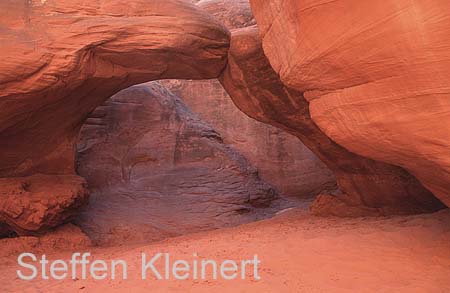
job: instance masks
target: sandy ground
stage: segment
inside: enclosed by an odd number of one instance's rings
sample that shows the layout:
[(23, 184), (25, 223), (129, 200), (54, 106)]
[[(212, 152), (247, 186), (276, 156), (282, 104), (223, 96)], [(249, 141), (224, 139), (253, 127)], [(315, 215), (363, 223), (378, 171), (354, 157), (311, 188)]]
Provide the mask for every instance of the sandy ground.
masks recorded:
[[(302, 210), (291, 210), (275, 218), (228, 229), (224, 229), (188, 235), (140, 247), (88, 248), (96, 259), (120, 259), (128, 262), (128, 280), (66, 280), (62, 281), (42, 280), (28, 282), (19, 280), (16, 274), (17, 265), (16, 256), (3, 257), (0, 266), (0, 292), (7, 292), (450, 292), (450, 211), (446, 210), (435, 214), (404, 217), (343, 219), (314, 217)], [(160, 252), (169, 252), (173, 258), (192, 259), (192, 253), (197, 252), (200, 257), (216, 259), (248, 259), (257, 253), (261, 261), (260, 275), (262, 279), (257, 281), (252, 278), (245, 280), (199, 280), (171, 281), (150, 279), (141, 280), (141, 251), (151, 255)], [(69, 258), (73, 252), (49, 252), (52, 259)]]

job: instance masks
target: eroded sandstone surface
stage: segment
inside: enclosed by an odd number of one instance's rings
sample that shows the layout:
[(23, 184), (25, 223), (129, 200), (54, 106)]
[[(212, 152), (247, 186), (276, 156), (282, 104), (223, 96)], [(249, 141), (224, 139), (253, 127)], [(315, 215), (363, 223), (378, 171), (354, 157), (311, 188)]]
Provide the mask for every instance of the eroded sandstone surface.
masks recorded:
[[(238, 107), (250, 117), (283, 129), (300, 138), (334, 173), (342, 193), (338, 205), (366, 206), (376, 213), (433, 211), (443, 206), (431, 193), (449, 206), (450, 174), (449, 88), (450, 40), (448, 32), (450, 21), (446, 14), (447, 3), (442, 0), (423, 2), (389, 0), (384, 4), (355, 1), (337, 1), (251, 0), (261, 33), (253, 26), (254, 20), (246, 1), (201, 0), (197, 6), (182, 0), (126, 1), (39, 0), (23, 1), (4, 0), (0, 4), (0, 52), (3, 57), (0, 70), (0, 235), (35, 234), (69, 221), (88, 200), (83, 179), (75, 175), (75, 145), (80, 128), (95, 108), (119, 91), (135, 84), (160, 79), (207, 79), (221, 77), (221, 81)], [(319, 204), (337, 202), (323, 194)], [(226, 27), (234, 30), (231, 51), (228, 53), (230, 33)]]
[(232, 29), (241, 28), (257, 24), (256, 22), (251, 9), (250, 4), (248, 0), (201, 0), (197, 2), (197, 6), (206, 11), (222, 22), (228, 29)]
[(193, 81), (172, 80), (162, 82), (168, 88), (182, 98), (192, 111), (196, 113), (222, 135), (224, 142), (233, 147), (246, 157), (257, 169), (262, 178), (273, 185), (285, 196), (312, 197), (325, 190), (331, 191), (336, 189), (336, 184), (333, 173), (296, 137), (280, 129), (264, 123), (259, 122), (247, 116), (236, 107), (229, 96), (217, 80)]
[(88, 200), (88, 192), (85, 180), (79, 176), (73, 175), (50, 175), (37, 174), (26, 177), (0, 178), (0, 222), (4, 224), (0, 231), (0, 236), (5, 236), (13, 231), (19, 235), (36, 234), (73, 219), (77, 214), (80, 208), (84, 206)]
[(426, 1), (341, 1), (251, 0), (252, 8), (260, 28), (265, 54), (285, 85), (304, 93), (310, 104), (311, 117), (326, 135), (350, 151), (366, 157), (403, 167), (416, 177), (443, 202), (450, 206), (450, 70), (450, 19), (447, 12), (450, 4), (446, 0)]
[[(184, 78), (195, 79), (216, 78), (224, 67), (229, 40), (229, 34), (226, 28), (200, 9), (189, 3), (175, 0), (138, 1), (102, 0), (87, 1), (60, 0), (36, 1), (17, 1), (8, 0), (0, 2), (0, 50), (2, 57), (0, 68), (0, 177), (17, 178), (7, 180), (20, 181), (22, 177), (31, 176), (38, 173), (56, 175), (74, 175), (75, 142), (80, 128), (89, 113), (115, 93), (131, 85), (151, 80), (166, 78)], [(59, 196), (49, 186), (44, 203), (49, 204)], [(30, 229), (19, 223), (13, 223), (14, 219), (8, 216), (7, 222), (22, 232)], [(43, 217), (41, 223), (32, 222), (33, 230), (48, 226)], [(77, 212), (69, 206), (62, 205), (63, 214)], [(7, 189), (1, 202), (10, 200)], [(53, 220), (52, 225), (61, 224)]]
[(309, 102), (300, 91), (287, 87), (281, 82), (277, 73), (273, 70), (264, 54), (257, 27), (253, 26), (233, 31), (227, 67), (220, 80), (229, 93), (236, 105), (245, 113), (255, 119), (281, 128), (297, 136), (334, 172), (339, 186), (343, 194), (339, 200), (352, 206), (362, 206), (373, 208), (375, 213), (383, 214), (396, 213), (410, 213), (436, 210), (442, 207), (441, 203), (412, 176), (399, 167), (367, 159), (351, 152), (337, 144), (318, 128), (311, 118), (309, 110)]
[[(187, 80), (174, 80), (162, 81), (165, 86), (182, 98), (190, 108), (222, 135), (225, 143), (231, 145), (248, 159), (258, 170), (262, 178), (276, 187), (283, 195), (303, 197), (311, 197), (323, 191), (336, 189), (334, 175), (311, 151), (294, 136), (289, 134), (282, 130), (271, 125), (259, 122), (247, 116), (236, 107), (230, 97), (216, 79), (199, 81)], [(203, 0), (196, 3), (200, 8), (211, 14), (231, 30), (247, 27), (256, 24), (248, 0)]]
[(223, 26), (195, 6), (177, 0), (135, 1), (124, 7), (124, 1), (61, 1), (2, 1), (1, 25), (9, 28), (1, 34), (1, 50), (3, 58), (0, 74), (1, 94), (0, 103), (0, 176), (20, 176), (35, 173), (73, 173), (74, 138), (87, 115), (97, 106), (120, 90), (134, 84), (151, 80), (167, 78), (182, 78), (201, 79), (217, 77), (224, 65), (228, 43), (228, 32)]
[(90, 203), (77, 222), (96, 243), (109, 245), (161, 239), (190, 232), (229, 226), (256, 220), (274, 212), (270, 207), (278, 195), (271, 186), (260, 180), (256, 169), (252, 167), (242, 155), (224, 143), (222, 136), (186, 107), (182, 100), (157, 83), (153, 82), (135, 86), (119, 92), (92, 113), (82, 128), (78, 145), (78, 173), (87, 179), (91, 193)]

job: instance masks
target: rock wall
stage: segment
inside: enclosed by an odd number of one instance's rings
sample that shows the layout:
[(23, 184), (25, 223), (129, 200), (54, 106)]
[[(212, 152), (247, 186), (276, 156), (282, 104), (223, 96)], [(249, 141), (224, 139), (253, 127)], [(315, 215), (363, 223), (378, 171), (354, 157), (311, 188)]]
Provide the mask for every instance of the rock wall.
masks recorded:
[(299, 137), (334, 173), (343, 195), (327, 202), (342, 205), (340, 201), (345, 201), (347, 205), (367, 207), (373, 209), (372, 214), (407, 213), (434, 211), (442, 207), (441, 203), (412, 176), (401, 168), (368, 159), (350, 152), (333, 141), (323, 133), (311, 119), (308, 100), (304, 96), (302, 92), (287, 87), (281, 82), (277, 73), (273, 70), (264, 54), (259, 35), (258, 29), (254, 26), (233, 31), (227, 66), (220, 79), (235, 103), (241, 110), (255, 119), (281, 128)]
[[(225, 143), (231, 145), (246, 157), (259, 171), (262, 178), (273, 185), (283, 194), (289, 196), (311, 197), (322, 191), (336, 189), (334, 176), (328, 168), (307, 148), (295, 137), (273, 126), (259, 122), (242, 113), (233, 103), (230, 97), (217, 80), (190, 81), (186, 80), (163, 81), (164, 85), (183, 99), (188, 106), (216, 129), (223, 137)], [(203, 0), (196, 3), (200, 8), (211, 14), (231, 30), (254, 25), (255, 21), (248, 0)]]
[(90, 203), (77, 222), (96, 243), (105, 245), (163, 239), (167, 237), (203, 230), (235, 225), (262, 218), (273, 213), (277, 206), (271, 203), (279, 196), (272, 187), (259, 179), (257, 171), (237, 151), (223, 143), (222, 136), (189, 110), (181, 100), (158, 83), (153, 82), (129, 88), (118, 93), (93, 112), (81, 130), (78, 146), (78, 173), (87, 180), (91, 194)]
[(217, 80), (189, 81), (172, 80), (162, 82), (172, 91), (182, 98), (187, 105), (204, 120), (214, 127), (222, 136), (226, 144), (230, 145), (244, 155), (258, 170), (262, 178), (276, 187), (283, 195), (305, 197), (310, 197), (326, 190), (332, 190), (336, 189), (335, 179), (331, 171), (306, 147), (295, 137), (278, 128), (257, 121), (247, 116), (234, 105), (230, 97)]
[(448, 16), (449, 2), (444, 0), (426, 1), (400, 1), (396, 0), (376, 1), (343, 0), (331, 1), (309, 0), (305, 1), (287, 0), (250, 0), (261, 32), (265, 54), (285, 85), (304, 93), (310, 104), (311, 117), (326, 135), (350, 151), (366, 157), (403, 167), (416, 177), (443, 202), (450, 206), (450, 51), (450, 20)]

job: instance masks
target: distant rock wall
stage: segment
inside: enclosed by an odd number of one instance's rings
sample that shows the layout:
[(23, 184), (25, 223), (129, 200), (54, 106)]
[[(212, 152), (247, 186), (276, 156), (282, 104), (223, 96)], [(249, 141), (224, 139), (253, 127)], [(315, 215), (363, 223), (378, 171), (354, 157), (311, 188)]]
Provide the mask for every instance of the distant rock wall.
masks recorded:
[(204, 120), (214, 127), (222, 136), (225, 143), (230, 145), (244, 155), (258, 170), (262, 178), (276, 187), (283, 195), (303, 197), (311, 197), (326, 190), (335, 190), (336, 184), (332, 172), (296, 137), (278, 128), (257, 121), (247, 116), (234, 105), (230, 97), (217, 80), (193, 81), (172, 80), (161, 82), (168, 88), (182, 98), (188, 106)]
[(270, 215), (278, 209), (272, 202), (279, 197), (275, 190), (259, 178), (256, 169), (250, 165), (244, 157), (231, 147), (227, 146), (220, 135), (186, 107), (182, 100), (157, 83), (153, 82), (129, 88), (118, 93), (91, 114), (81, 131), (78, 146), (78, 173), (87, 180), (91, 194), (90, 203), (77, 222), (96, 243), (103, 244), (157, 240), (186, 233), (240, 224)]
[[(336, 184), (332, 172), (297, 138), (273, 126), (259, 122), (247, 116), (234, 105), (230, 97), (217, 80), (190, 81), (186, 80), (161, 81), (168, 88), (182, 98), (189, 107), (211, 125), (223, 136), (225, 143), (230, 144), (247, 158), (259, 171), (263, 179), (273, 184), (282, 194), (290, 196), (311, 197), (322, 191), (336, 189)], [(230, 30), (242, 28), (256, 24), (248, 0), (201, 0), (196, 4), (202, 9), (213, 15)]]

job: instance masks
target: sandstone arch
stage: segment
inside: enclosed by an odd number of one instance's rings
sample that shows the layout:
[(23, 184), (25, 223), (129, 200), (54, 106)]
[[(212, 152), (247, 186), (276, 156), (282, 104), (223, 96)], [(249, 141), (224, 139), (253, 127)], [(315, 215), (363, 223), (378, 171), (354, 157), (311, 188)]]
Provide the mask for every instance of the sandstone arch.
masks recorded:
[[(235, 32), (226, 72), (222, 72), (227, 62), (230, 34), (228, 30), (211, 16), (185, 1), (178, 0), (130, 1), (117, 0), (71, 1), (67, 0), (21, 1), (6, 0), (0, 3), (0, 51), (5, 61), (0, 66), (0, 175), (6, 188), (2, 195), (5, 199), (0, 204), (0, 220), (20, 233), (40, 232), (68, 220), (87, 199), (84, 183), (74, 172), (74, 148), (77, 134), (82, 124), (95, 108), (115, 93), (134, 84), (161, 79), (201, 79), (216, 78), (223, 73), (221, 79), (240, 109), (255, 119), (280, 127), (301, 138), (336, 174), (342, 190), (349, 196), (348, 203), (367, 206), (379, 213), (431, 211), (443, 207), (417, 180), (402, 168), (368, 159), (363, 156), (403, 166), (421, 179), (426, 186), (447, 203), (448, 177), (447, 159), (427, 161), (426, 156), (434, 153), (440, 159), (449, 146), (445, 143), (438, 144), (439, 148), (431, 148), (424, 139), (417, 152), (394, 148), (383, 139), (376, 143), (386, 152), (373, 148), (363, 149), (362, 145), (380, 137), (366, 138), (362, 130), (334, 112), (328, 117), (322, 113), (336, 106), (322, 102), (321, 97), (346, 86), (345, 80), (328, 76), (333, 70), (325, 65), (325, 73), (314, 71), (316, 63), (312, 62), (306, 68), (314, 75), (302, 75), (301, 61), (296, 54), (297, 38), (282, 34), (286, 24), (290, 33), (298, 33), (296, 15), (306, 11), (295, 1), (272, 1), (272, 5), (264, 5), (263, 1), (252, 0), (253, 8), (262, 31), (262, 45), (255, 28), (246, 28)], [(435, 89), (440, 89), (448, 79), (443, 66), (439, 66), (437, 72), (441, 77)], [(357, 140), (350, 142), (342, 131), (348, 127), (357, 130)], [(439, 37), (444, 23), (432, 23), (438, 30), (431, 30), (431, 36)], [(447, 55), (438, 50), (435, 61), (447, 60)], [(431, 95), (437, 104), (447, 105), (447, 100)], [(438, 6), (424, 6), (422, 10), (435, 13)], [(42, 202), (45, 193), (59, 200)], [(444, 128), (435, 132), (446, 139), (448, 133)], [(414, 72), (411, 68), (400, 66), (401, 73)], [(423, 168), (431, 172), (422, 172), (419, 167), (434, 165), (440, 168)], [(285, 14), (291, 23), (276, 20)], [(437, 44), (434, 37), (425, 44)], [(206, 5), (210, 1), (200, 1), (199, 6)], [(332, 57), (326, 64), (335, 65)], [(402, 142), (411, 136), (400, 136)], [(432, 119), (435, 129), (438, 124), (436, 119)], [(343, 100), (342, 96), (337, 92), (337, 100)], [(428, 80), (419, 78), (419, 85)], [(375, 17), (384, 13), (376, 10)], [(417, 163), (412, 159), (419, 154)], [(432, 65), (427, 64), (427, 68), (436, 69)], [(356, 1), (349, 7), (355, 9)], [(388, 9), (396, 11), (391, 4)], [(311, 116), (308, 110), (311, 101)], [(432, 137), (436, 143), (440, 138)], [(22, 200), (24, 193), (28, 199)], [(443, 171), (436, 175), (438, 169)]]
[[(191, 4), (179, 0), (129, 1), (116, 0), (112, 1), (95, 0), (91, 1), (54, 0), (42, 1), (17, 1), (7, 0), (0, 3), (0, 25), (2, 32), (0, 39), (0, 51), (4, 60), (0, 66), (0, 177), (6, 177), (6, 181), (16, 182), (4, 192), (4, 197), (12, 197), (17, 201), (12, 206), (8, 200), (2, 201), (0, 219), (22, 233), (38, 232), (68, 220), (87, 198), (83, 180), (74, 175), (74, 147), (79, 129), (90, 112), (115, 93), (134, 84), (165, 78), (207, 79), (217, 77), (223, 69), (229, 44), (229, 31), (210, 16)], [(38, 202), (43, 192), (50, 198), (59, 197), (62, 201), (45, 207)], [(59, 185), (55, 185), (52, 180), (26, 177), (39, 173), (58, 176)], [(30, 203), (19, 204), (18, 197), (25, 193), (34, 200)], [(58, 217), (52, 217), (54, 205), (58, 207)], [(24, 207), (31, 212), (24, 213), (16, 208)], [(29, 221), (34, 225), (20, 224)]]

